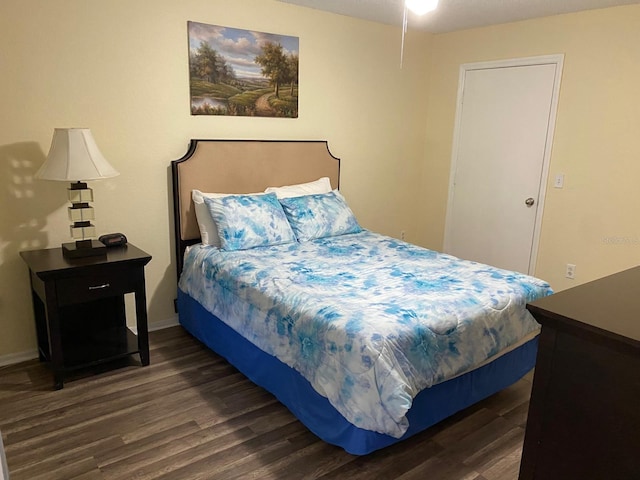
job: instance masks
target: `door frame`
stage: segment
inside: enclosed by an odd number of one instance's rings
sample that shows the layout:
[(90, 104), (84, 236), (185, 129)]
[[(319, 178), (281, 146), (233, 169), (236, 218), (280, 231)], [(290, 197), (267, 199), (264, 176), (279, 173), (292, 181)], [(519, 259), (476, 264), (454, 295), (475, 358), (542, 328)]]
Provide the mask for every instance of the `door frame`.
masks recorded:
[(482, 70), (523, 66), (548, 65), (555, 65), (555, 72), (548, 126), (545, 144), (536, 215), (534, 225), (533, 240), (529, 263), (528, 274), (535, 274), (544, 207), (554, 135), (564, 58), (564, 54), (556, 54), (494, 61), (468, 63), (460, 65), (453, 143), (446, 216), (445, 220), (444, 251), (448, 252), (450, 248), (452, 221), (452, 210), (460, 137), (460, 130), (462, 119), (462, 103), (465, 85), (465, 77), (467, 72), (475, 70)]

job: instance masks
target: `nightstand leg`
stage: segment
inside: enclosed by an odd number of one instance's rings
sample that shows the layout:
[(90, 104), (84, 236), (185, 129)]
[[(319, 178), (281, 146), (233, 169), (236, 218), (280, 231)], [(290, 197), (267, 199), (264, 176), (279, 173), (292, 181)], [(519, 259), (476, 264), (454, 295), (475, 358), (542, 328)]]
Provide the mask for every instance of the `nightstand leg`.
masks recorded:
[(141, 365), (146, 366), (150, 364), (149, 344), (148, 333), (148, 326), (146, 306), (146, 300), (144, 278), (141, 279), (142, 286), (135, 291), (136, 316), (138, 335), (138, 346), (140, 351)]
[(49, 361), (50, 352), (46, 316), (46, 308), (44, 303), (38, 296), (33, 286), (33, 276), (31, 276), (32, 299), (32, 303), (34, 315), (38, 345), (39, 361), (42, 362)]
[(46, 305), (47, 331), (51, 364), (54, 374), (54, 386), (56, 390), (63, 389), (63, 378), (64, 362), (62, 346), (62, 341), (60, 325), (60, 319), (54, 283), (47, 283), (46, 287)]

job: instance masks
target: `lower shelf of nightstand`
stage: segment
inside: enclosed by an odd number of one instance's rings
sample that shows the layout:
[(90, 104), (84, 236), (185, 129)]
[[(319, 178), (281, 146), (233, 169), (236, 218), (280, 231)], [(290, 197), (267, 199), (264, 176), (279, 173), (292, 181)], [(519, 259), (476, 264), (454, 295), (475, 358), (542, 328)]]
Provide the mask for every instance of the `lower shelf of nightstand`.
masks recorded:
[(136, 335), (125, 326), (86, 332), (81, 332), (76, 335), (68, 333), (62, 337), (64, 357), (64, 370), (68, 371), (97, 365), (108, 362), (134, 354), (139, 353), (138, 340)]

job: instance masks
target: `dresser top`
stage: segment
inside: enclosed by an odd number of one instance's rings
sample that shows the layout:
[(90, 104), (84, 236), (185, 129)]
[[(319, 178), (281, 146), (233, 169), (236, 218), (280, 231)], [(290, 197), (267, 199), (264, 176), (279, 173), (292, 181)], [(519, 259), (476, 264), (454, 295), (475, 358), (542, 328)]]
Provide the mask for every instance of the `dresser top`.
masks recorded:
[(619, 336), (621, 340), (629, 340), (633, 343), (640, 342), (640, 267), (635, 267), (537, 300), (528, 304), (528, 308), (533, 314), (542, 313), (546, 316), (541, 318), (537, 314), (535, 318), (544, 325), (546, 321), (552, 321), (570, 323), (572, 327), (589, 329), (591, 327)]

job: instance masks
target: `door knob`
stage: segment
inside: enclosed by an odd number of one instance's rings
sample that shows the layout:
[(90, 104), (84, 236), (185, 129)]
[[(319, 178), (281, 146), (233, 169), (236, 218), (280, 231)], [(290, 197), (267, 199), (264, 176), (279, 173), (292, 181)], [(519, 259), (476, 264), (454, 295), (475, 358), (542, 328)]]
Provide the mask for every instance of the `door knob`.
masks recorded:
[(533, 206), (535, 202), (534, 198), (530, 197), (525, 200), (525, 204), (529, 207)]

